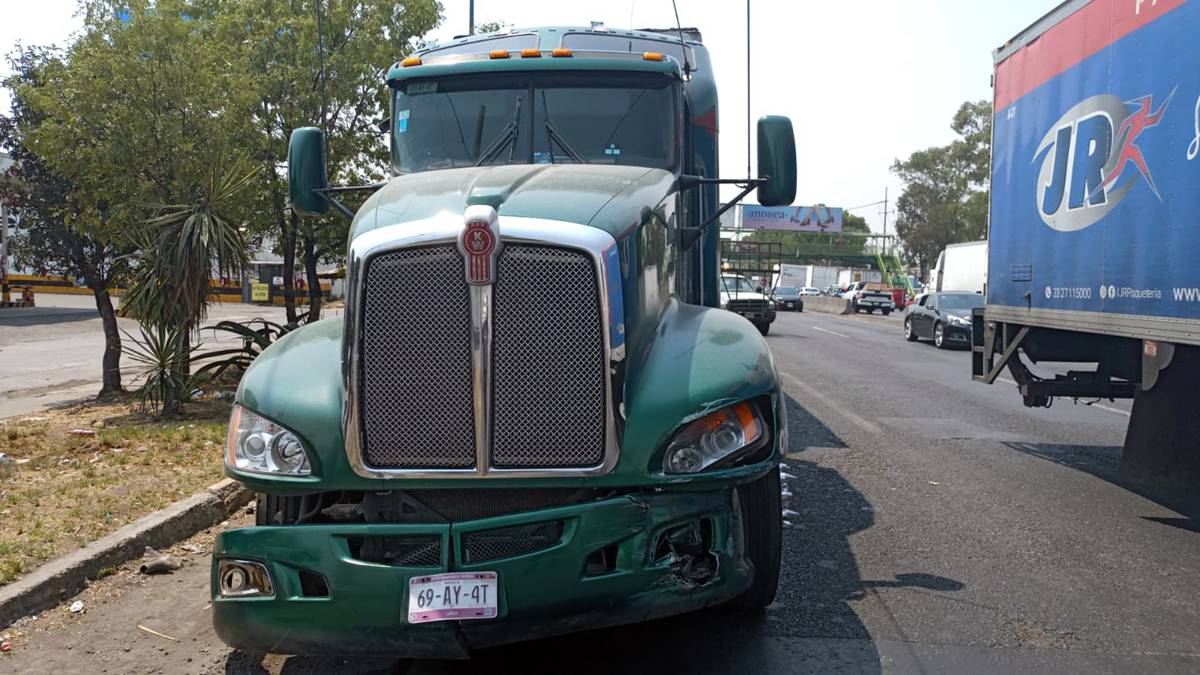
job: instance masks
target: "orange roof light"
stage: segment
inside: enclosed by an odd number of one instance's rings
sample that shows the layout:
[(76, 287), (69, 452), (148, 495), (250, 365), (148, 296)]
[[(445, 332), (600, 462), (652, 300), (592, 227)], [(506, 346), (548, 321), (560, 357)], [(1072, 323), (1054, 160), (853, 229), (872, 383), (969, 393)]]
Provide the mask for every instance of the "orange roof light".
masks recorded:
[(573, 53), (571, 49), (567, 48), (554, 48), (551, 53), (553, 57), (572, 57)]
[(490, 59), (506, 59), (510, 57), (510, 53), (508, 50), (498, 49), (494, 49), (489, 52)]
[(664, 61), (664, 54), (660, 52), (647, 51), (642, 54), (643, 60), (654, 61)]
[(407, 67), (421, 65), (422, 61), (420, 56), (409, 56), (401, 61), (401, 67)]
[(521, 50), (521, 54), (522, 58), (537, 58), (541, 56), (540, 50), (536, 48), (526, 48)]

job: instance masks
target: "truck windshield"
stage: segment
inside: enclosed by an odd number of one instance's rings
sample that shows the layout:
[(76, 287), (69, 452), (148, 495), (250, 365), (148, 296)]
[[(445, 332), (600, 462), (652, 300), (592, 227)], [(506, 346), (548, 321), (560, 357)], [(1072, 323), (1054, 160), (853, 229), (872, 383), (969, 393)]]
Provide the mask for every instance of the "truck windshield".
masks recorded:
[(724, 288), (721, 289), (729, 293), (752, 293), (757, 291), (756, 286), (752, 284), (749, 280), (741, 277), (724, 276), (722, 279)]
[(393, 150), (396, 167), (402, 174), (468, 166), (519, 163), (597, 163), (673, 169), (677, 158), (677, 92), (673, 80), (659, 75), (597, 73), (555, 74), (510, 76), (461, 76), (404, 82), (395, 93), (393, 113)]

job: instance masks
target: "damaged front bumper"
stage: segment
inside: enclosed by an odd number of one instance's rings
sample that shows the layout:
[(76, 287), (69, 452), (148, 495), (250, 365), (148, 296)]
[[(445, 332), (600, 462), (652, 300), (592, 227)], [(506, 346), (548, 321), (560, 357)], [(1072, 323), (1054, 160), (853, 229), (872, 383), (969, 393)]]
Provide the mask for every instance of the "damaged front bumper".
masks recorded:
[[(736, 490), (728, 487), (718, 491), (663, 491), (625, 495), (586, 503), (450, 524), (371, 524), (266, 526), (225, 531), (215, 541), (212, 579), (214, 628), (221, 639), (232, 647), (253, 653), (318, 654), (382, 654), (419, 658), (463, 658), (477, 648), (659, 618), (722, 603), (744, 592), (752, 581), (753, 567), (746, 558)], [(499, 579), (498, 618), (413, 625), (406, 622), (409, 578), (448, 571), (494, 571)], [(258, 561), (268, 569), (274, 590), (270, 597), (220, 597), (216, 570), (221, 560)], [(530, 532), (522, 547), (495, 533)], [(419, 550), (394, 544), (422, 540), (436, 548)], [(409, 553), (379, 556), (382, 549)]]

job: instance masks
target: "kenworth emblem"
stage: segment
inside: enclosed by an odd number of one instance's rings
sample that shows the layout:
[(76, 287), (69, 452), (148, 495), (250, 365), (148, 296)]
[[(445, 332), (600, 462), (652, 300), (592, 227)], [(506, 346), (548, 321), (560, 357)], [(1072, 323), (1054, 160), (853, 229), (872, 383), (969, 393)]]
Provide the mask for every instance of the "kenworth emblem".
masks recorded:
[(1110, 94), (1091, 97), (1075, 105), (1054, 124), (1041, 141), (1034, 157), (1034, 162), (1042, 161), (1036, 193), (1039, 215), (1048, 227), (1065, 232), (1080, 230), (1097, 222), (1116, 206), (1141, 177), (1156, 197), (1162, 199), (1138, 142), (1143, 132), (1159, 123), (1175, 92), (1173, 91), (1155, 108), (1152, 94), (1126, 101)]
[(491, 285), (495, 279), (496, 260), (501, 248), (499, 238), (497, 213), (493, 207), (485, 205), (472, 205), (465, 210), (465, 226), (458, 240), (458, 247), (465, 259), (467, 280), (470, 285)]

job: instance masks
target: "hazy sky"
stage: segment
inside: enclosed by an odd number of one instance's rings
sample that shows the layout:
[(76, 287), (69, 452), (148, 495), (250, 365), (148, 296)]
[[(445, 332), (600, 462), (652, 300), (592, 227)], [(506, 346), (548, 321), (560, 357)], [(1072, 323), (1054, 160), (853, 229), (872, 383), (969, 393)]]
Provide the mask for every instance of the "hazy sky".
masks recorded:
[[(752, 0), (752, 119), (765, 114), (789, 115), (795, 125), (799, 166), (797, 203), (852, 207), (882, 200), (886, 186), (893, 201), (902, 187), (888, 169), (893, 161), (919, 149), (948, 142), (953, 136), (947, 125), (961, 101), (991, 98), (991, 51), (1059, 3), (1054, 0)], [(681, 24), (699, 28), (713, 59), (721, 96), (721, 166), (723, 178), (745, 176), (746, 3), (677, 0)], [(675, 24), (670, 0), (476, 0), (476, 22), (501, 21), (514, 26), (551, 25), (586, 25), (594, 19), (613, 27), (669, 27)], [(0, 0), (0, 50), (8, 52), (14, 44), (64, 43), (80, 23), (74, 16), (75, 0)], [(443, 0), (445, 23), (427, 38), (443, 40), (468, 31), (468, 0)], [(882, 229), (881, 206), (856, 209), (877, 232)], [(0, 110), (8, 111), (7, 94), (0, 92)]]

